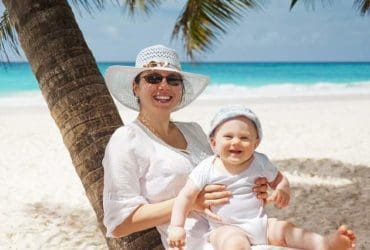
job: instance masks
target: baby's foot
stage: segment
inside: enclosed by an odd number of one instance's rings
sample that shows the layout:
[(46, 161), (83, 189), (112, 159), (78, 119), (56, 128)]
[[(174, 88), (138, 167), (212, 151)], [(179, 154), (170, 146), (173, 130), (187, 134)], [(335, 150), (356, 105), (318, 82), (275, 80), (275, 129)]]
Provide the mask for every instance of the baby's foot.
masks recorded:
[(338, 228), (336, 232), (330, 235), (326, 236), (324, 240), (325, 242), (325, 249), (330, 250), (350, 250), (355, 248), (355, 236), (352, 230), (348, 230), (346, 226), (343, 225)]

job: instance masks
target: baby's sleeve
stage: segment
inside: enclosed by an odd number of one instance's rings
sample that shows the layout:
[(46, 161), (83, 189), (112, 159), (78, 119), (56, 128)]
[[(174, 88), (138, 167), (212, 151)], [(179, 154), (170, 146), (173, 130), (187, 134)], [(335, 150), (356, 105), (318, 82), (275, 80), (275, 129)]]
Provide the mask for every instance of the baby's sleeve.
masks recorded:
[(102, 162), (104, 169), (104, 178), (103, 201), (104, 217), (103, 222), (107, 229), (106, 237), (114, 237), (112, 233), (116, 227), (124, 221), (139, 205), (148, 203), (141, 193), (141, 189), (139, 180), (143, 174), (142, 168), (145, 163), (140, 155), (136, 151), (141, 146), (136, 144), (140, 143), (132, 128), (125, 126), (116, 130), (112, 136), (106, 148), (105, 154)]
[(274, 181), (277, 176), (278, 172), (278, 170), (276, 166), (272, 163), (266, 155), (259, 153), (258, 152), (258, 156), (260, 159), (262, 164), (263, 172), (263, 176), (266, 177), (268, 182), (270, 182)]
[(209, 161), (209, 157), (198, 164), (192, 171), (189, 176), (189, 179), (201, 190), (208, 184), (209, 180), (209, 172), (210, 168), (209, 164), (207, 164)]

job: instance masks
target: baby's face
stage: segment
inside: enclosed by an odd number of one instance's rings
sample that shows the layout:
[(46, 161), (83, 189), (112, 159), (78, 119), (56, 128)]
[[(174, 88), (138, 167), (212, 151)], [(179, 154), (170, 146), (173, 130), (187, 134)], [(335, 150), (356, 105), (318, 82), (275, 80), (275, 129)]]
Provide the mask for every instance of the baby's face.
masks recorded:
[(212, 145), (215, 151), (220, 157), (224, 164), (235, 165), (240, 165), (246, 162), (253, 154), (255, 150), (259, 143), (256, 129), (252, 121), (244, 117), (238, 117), (227, 121), (220, 125), (216, 130), (214, 136), (211, 140)]

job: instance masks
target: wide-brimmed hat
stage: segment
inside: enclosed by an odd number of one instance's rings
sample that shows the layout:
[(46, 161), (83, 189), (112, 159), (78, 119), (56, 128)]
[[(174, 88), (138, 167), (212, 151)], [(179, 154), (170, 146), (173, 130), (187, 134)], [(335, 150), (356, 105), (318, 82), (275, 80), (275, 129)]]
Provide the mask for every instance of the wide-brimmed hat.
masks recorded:
[(221, 126), (220, 125), (228, 120), (238, 117), (245, 117), (252, 121), (255, 124), (259, 140), (261, 140), (263, 135), (260, 121), (256, 114), (250, 109), (244, 106), (240, 105), (230, 105), (222, 108), (218, 111), (213, 119), (212, 119), (209, 132), (208, 135), (209, 137), (213, 136), (213, 134), (217, 127)]
[(203, 75), (190, 73), (182, 71), (178, 55), (175, 50), (166, 47), (162, 45), (155, 45), (143, 49), (138, 53), (134, 67), (126, 66), (111, 66), (106, 70), (105, 77), (108, 88), (113, 96), (123, 105), (129, 108), (139, 111), (139, 104), (136, 97), (134, 95), (132, 87), (132, 83), (137, 75), (144, 71), (151, 70), (162, 70), (174, 72), (181, 74), (183, 78), (184, 89), (181, 103), (176, 108), (176, 110), (181, 109), (193, 101), (196, 97), (200, 95), (207, 85), (209, 81), (208, 77)]

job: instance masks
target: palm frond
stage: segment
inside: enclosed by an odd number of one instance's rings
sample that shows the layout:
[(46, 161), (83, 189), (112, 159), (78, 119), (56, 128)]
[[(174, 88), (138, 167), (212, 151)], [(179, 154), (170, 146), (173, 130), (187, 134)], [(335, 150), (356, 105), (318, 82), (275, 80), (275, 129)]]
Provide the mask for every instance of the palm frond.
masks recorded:
[(294, 6), (295, 6), (298, 1), (299, 0), (292, 0), (290, 6), (290, 10), (292, 10)]
[(20, 53), (18, 49), (18, 39), (15, 32), (13, 27), (11, 24), (8, 14), (9, 13), (5, 10), (0, 18), (0, 58), (5, 57), (7, 62), (8, 61), (9, 61), (8, 53), (7, 52), (9, 48), (12, 52), (13, 52), (18, 55), (20, 55)]
[[(161, 4), (162, 0), (109, 0), (109, 2), (112, 3), (116, 4), (118, 6), (123, 7), (124, 10), (127, 10), (128, 14), (132, 16), (138, 10), (142, 11), (146, 14), (150, 14), (151, 10), (157, 7)], [(81, 9), (83, 9), (89, 13), (91, 15), (93, 14), (94, 10), (96, 10), (101, 11), (105, 6), (108, 1), (108, 0), (70, 0), (70, 1), (76, 8), (80, 15), (82, 15), (82, 13)]]
[(360, 12), (362, 15), (369, 14), (370, 12), (370, 0), (355, 0), (354, 5)]
[[(317, 1), (313, 0), (291, 0), (290, 9), (291, 11), (295, 5), (296, 6), (297, 3), (302, 2), (303, 2), (306, 8), (311, 8), (313, 11), (315, 8), (315, 2)], [(332, 5), (333, 1), (334, 0), (321, 0), (321, 2), (324, 6), (326, 2), (327, 3), (329, 4), (327, 5)]]
[(70, 0), (70, 1), (76, 8), (76, 9), (81, 17), (82, 16), (82, 12), (81, 9), (83, 9), (88, 13), (91, 15), (92, 15), (94, 10), (97, 9), (95, 10), (101, 11), (104, 7), (106, 0), (92, 0), (94, 1), (88, 0)]
[[(130, 16), (134, 15), (137, 10), (143, 11), (145, 14), (149, 14), (152, 10), (158, 7), (162, 2), (161, 0), (122, 0), (122, 5), (126, 11), (127, 9)], [(116, 0), (117, 2), (119, 1), (117, 0)]]
[(217, 1), (195, 0), (188, 0), (186, 5), (177, 20), (172, 33), (172, 39), (181, 35), (188, 56), (192, 59), (194, 58), (194, 51), (202, 52), (210, 50), (214, 41), (218, 41), (219, 37), (227, 32), (227, 27), (231, 24), (236, 24), (242, 16), (243, 11), (248, 9), (255, 8), (259, 6), (255, 0), (229, 0)]

